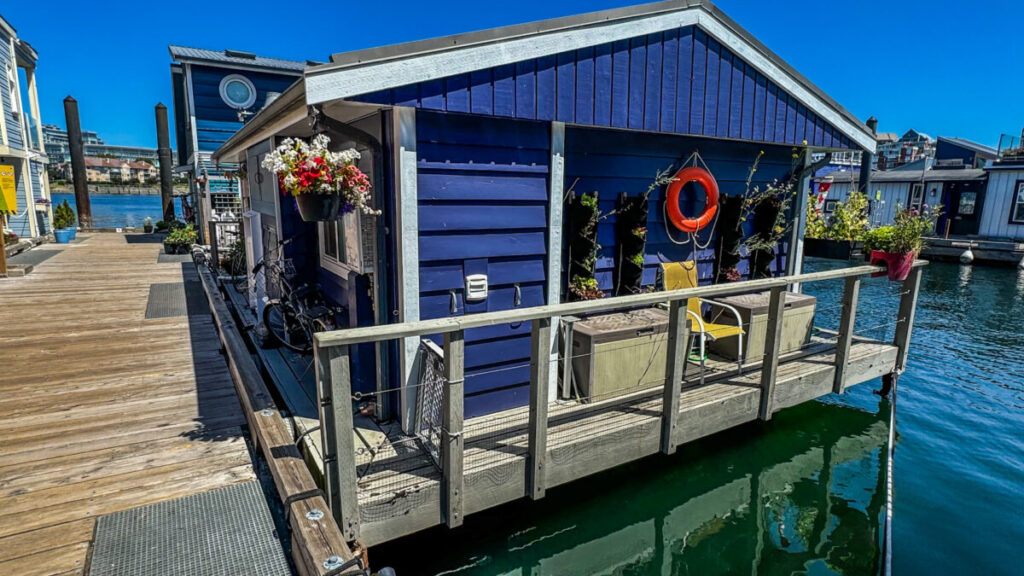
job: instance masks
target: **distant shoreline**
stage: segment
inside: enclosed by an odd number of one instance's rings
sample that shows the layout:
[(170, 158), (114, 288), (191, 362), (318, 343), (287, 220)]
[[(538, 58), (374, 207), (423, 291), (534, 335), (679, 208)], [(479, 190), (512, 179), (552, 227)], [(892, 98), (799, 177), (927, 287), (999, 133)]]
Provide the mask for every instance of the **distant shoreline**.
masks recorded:
[[(160, 190), (159, 186), (99, 186), (91, 185), (87, 187), (90, 194), (103, 194), (116, 195), (141, 196), (160, 195)], [(58, 194), (74, 194), (74, 188), (67, 186), (57, 187), (55, 186), (51, 188), (51, 193)], [(185, 195), (187, 192), (187, 187), (183, 186), (175, 186), (174, 191), (174, 196)]]

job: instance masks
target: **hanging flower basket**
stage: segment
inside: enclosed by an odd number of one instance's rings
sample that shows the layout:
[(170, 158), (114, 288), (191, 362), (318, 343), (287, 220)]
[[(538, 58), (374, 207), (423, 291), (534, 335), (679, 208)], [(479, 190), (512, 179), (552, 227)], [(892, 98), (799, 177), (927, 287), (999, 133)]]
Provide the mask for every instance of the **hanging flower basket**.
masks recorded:
[(340, 196), (332, 194), (318, 194), (308, 193), (298, 195), (294, 197), (298, 211), (302, 219), (307, 222), (311, 222), (332, 221), (337, 219), (341, 205), (341, 201)]
[(308, 143), (300, 139), (287, 138), (263, 160), (262, 167), (277, 174), (283, 193), (294, 195), (301, 218), (306, 221), (329, 221), (337, 219), (339, 215), (358, 210), (365, 214), (380, 214), (370, 206), (370, 179), (353, 163), (361, 157), (355, 149), (334, 152), (329, 150), (330, 138), (322, 134), (316, 136)]

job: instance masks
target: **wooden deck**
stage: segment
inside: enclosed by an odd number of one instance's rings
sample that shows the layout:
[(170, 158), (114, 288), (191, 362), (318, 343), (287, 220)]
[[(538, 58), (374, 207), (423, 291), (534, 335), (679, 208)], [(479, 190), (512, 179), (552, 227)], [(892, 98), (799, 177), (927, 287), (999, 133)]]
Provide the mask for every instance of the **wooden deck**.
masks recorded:
[[(549, 406), (546, 458), (547, 487), (556, 486), (660, 452), (662, 389), (661, 385), (628, 396), (594, 403), (556, 402)], [(356, 455), (361, 542), (374, 545), (442, 523), (441, 500), (442, 473), (416, 443), (391, 435), (391, 439)], [(466, 421), (464, 454), (465, 514), (470, 514), (527, 496), (526, 476), (529, 432), (526, 407)], [(742, 376), (735, 374), (734, 363), (710, 362), (719, 371), (702, 386), (692, 364), (679, 398), (680, 415), (675, 440), (680, 445), (757, 419), (761, 394), (759, 362), (746, 366)], [(800, 351), (782, 357), (778, 372), (774, 412), (833, 392), (835, 345), (818, 340)], [(892, 371), (898, 348), (886, 343), (855, 339), (850, 351), (850, 386), (872, 380)]]
[(83, 574), (97, 516), (221, 487), (255, 478), (242, 427), (245, 421), (205, 301), (183, 314), (146, 319), (149, 294), (173, 292), (175, 284), (196, 282), (192, 263), (157, 263), (162, 245), (142, 235), (91, 234), (70, 245), (45, 245), (35, 249), (58, 251), (25, 277), (0, 280), (0, 324), (4, 335), (0, 344), (0, 393), (4, 413), (0, 429), (0, 575)]

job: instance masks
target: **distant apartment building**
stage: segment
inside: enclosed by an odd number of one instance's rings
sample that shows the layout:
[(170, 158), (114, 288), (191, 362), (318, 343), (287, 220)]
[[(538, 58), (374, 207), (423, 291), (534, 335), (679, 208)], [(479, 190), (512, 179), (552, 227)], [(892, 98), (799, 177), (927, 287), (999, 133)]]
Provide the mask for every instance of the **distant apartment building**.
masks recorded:
[(14, 174), (13, 193), (0, 195), (0, 219), (7, 230), (21, 237), (41, 236), (49, 232), (51, 215), (49, 183), (46, 172), (47, 158), (43, 145), (43, 136), (35, 74), (38, 54), (28, 42), (18, 37), (16, 29), (0, 15), (0, 80), (0, 165)]
[[(142, 160), (159, 167), (159, 161), (156, 148), (133, 146), (124, 146), (107, 144), (99, 137), (97, 132), (83, 131), (83, 149), (86, 157), (114, 158), (130, 162)], [(67, 132), (56, 125), (43, 125), (43, 132), (44, 144), (47, 155), (53, 163), (57, 164), (70, 161), (70, 149)]]
[(875, 165), (878, 170), (887, 170), (900, 167), (911, 163), (934, 158), (936, 149), (936, 142), (927, 135), (912, 129), (895, 139), (895, 133), (879, 133), (878, 138), (878, 144), (875, 159)]
[[(130, 161), (114, 158), (87, 157), (85, 159), (87, 180), (91, 183), (121, 183), (128, 184), (153, 182), (159, 178), (159, 171), (152, 163), (143, 161)], [(59, 177), (70, 181), (72, 177), (71, 162), (63, 162), (57, 165), (56, 172)]]

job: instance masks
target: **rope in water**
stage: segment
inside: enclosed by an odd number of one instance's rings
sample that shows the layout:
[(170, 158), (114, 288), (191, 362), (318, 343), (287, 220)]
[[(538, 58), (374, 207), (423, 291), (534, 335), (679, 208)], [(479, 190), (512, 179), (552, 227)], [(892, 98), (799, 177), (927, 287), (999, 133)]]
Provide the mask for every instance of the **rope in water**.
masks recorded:
[(894, 377), (892, 385), (888, 445), (888, 452), (886, 476), (886, 508), (882, 547), (882, 576), (889, 576), (892, 572), (892, 524), (894, 497), (893, 484), (893, 471), (897, 417), (896, 417), (898, 378)]

